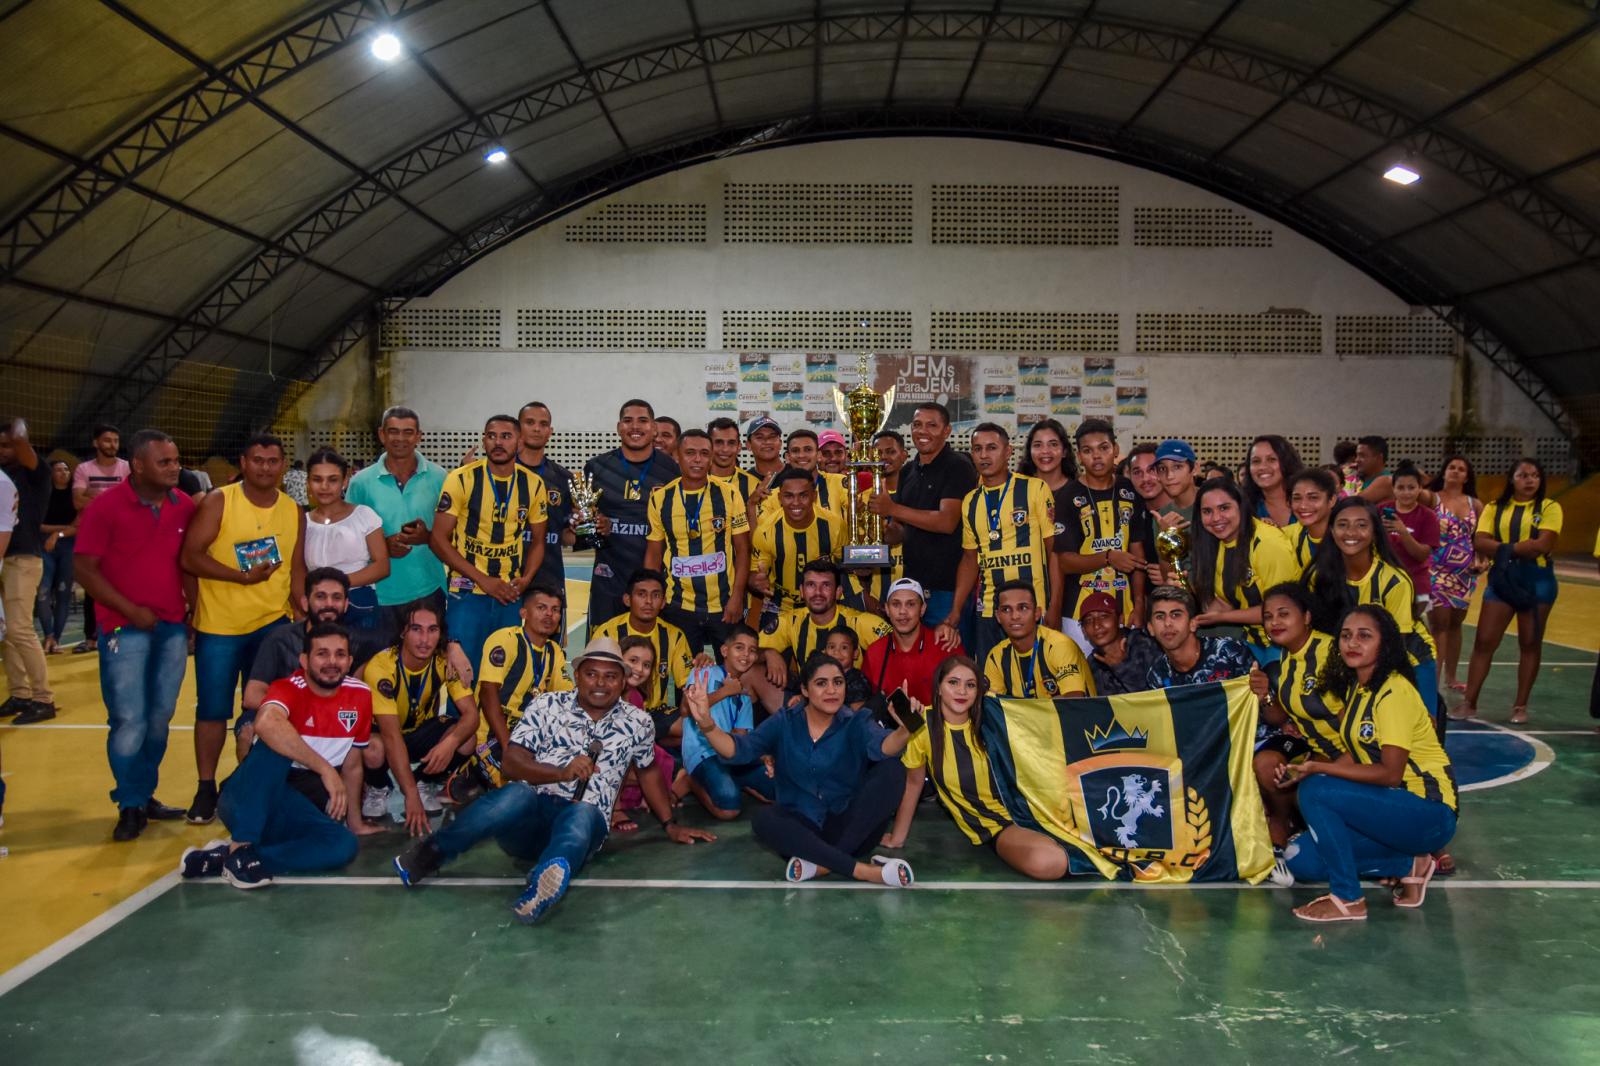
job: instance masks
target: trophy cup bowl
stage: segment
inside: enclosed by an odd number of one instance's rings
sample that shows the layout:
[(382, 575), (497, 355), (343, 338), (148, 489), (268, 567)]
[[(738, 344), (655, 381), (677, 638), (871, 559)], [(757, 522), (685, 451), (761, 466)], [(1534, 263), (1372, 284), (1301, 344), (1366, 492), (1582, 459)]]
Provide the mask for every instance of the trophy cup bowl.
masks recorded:
[(841, 566), (846, 569), (875, 569), (891, 566), (891, 548), (886, 542), (886, 520), (863, 506), (856, 488), (859, 473), (871, 474), (871, 495), (881, 492), (884, 464), (877, 458), (873, 437), (885, 424), (896, 391), (892, 388), (880, 394), (870, 384), (868, 357), (864, 352), (859, 361), (859, 383), (847, 393), (834, 389), (835, 406), (848, 435), (849, 457), (846, 478), (846, 510), (847, 539), (841, 554)]
[(571, 496), (573, 504), (572, 528), (578, 536), (594, 538), (597, 534), (596, 507), (603, 490), (594, 486), (592, 475), (586, 472), (573, 480), (571, 486)]
[(1161, 531), (1155, 538), (1157, 553), (1163, 564), (1175, 574), (1180, 585), (1192, 595), (1187, 571), (1191, 540), (1189, 532), (1186, 528), (1169, 528)]

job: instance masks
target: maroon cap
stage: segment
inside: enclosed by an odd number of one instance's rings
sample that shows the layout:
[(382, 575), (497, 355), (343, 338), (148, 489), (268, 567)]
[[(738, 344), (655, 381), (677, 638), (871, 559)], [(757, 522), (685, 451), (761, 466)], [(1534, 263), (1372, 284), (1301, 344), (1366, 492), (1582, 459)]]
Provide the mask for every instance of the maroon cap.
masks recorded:
[(1102, 591), (1095, 591), (1086, 596), (1078, 607), (1077, 616), (1080, 621), (1090, 614), (1097, 612), (1105, 612), (1115, 615), (1119, 614), (1116, 600), (1108, 594)]

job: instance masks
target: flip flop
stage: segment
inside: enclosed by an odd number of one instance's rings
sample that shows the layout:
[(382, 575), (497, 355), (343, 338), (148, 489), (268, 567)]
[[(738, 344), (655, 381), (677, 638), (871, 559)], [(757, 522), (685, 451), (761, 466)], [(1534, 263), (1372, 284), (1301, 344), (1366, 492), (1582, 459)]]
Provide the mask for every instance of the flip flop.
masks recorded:
[(1452, 720), (1459, 721), (1471, 720), (1476, 718), (1478, 712), (1476, 708), (1466, 704), (1462, 704), (1447, 712), (1447, 717)]
[(1530, 720), (1525, 706), (1514, 706), (1511, 714), (1508, 720), (1509, 724), (1525, 724)]
[(1465, 692), (1467, 688), (1466, 683), (1457, 681), (1459, 682), (1450, 682), (1447, 687), (1450, 691), (1457, 692)]
[[(1425, 873), (1421, 876), (1408, 876), (1400, 878), (1400, 888), (1396, 890), (1394, 898), (1395, 906), (1408, 909), (1420, 908), (1425, 900), (1428, 885), (1438, 869), (1438, 862), (1429, 854)], [(1407, 902), (1402, 900), (1401, 895), (1406, 886), (1421, 886), (1414, 902)]]
[(638, 823), (630, 818), (624, 818), (613, 822), (611, 827), (613, 831), (625, 833), (634, 832), (639, 829)]
[[(1348, 903), (1328, 893), (1292, 910), (1293, 914), (1302, 920), (1314, 923), (1330, 923), (1352, 921), (1365, 921), (1367, 917), (1364, 901)], [(1312, 909), (1325, 901), (1331, 902), (1335, 910), (1333, 914), (1325, 915), (1312, 913)], [(1360, 906), (1360, 910), (1355, 909)]]

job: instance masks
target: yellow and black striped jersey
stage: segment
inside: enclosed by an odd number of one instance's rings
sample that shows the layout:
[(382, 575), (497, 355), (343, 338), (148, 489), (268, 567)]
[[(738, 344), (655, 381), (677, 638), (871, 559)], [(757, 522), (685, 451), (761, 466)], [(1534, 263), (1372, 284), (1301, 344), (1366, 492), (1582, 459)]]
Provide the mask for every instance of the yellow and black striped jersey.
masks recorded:
[(1409, 574), (1404, 570), (1393, 566), (1374, 556), (1371, 568), (1358, 580), (1346, 580), (1345, 602), (1349, 605), (1374, 604), (1382, 606), (1393, 618), (1404, 640), (1406, 649), (1414, 665), (1431, 662), (1436, 658), (1436, 647), (1425, 620), (1415, 612), (1415, 590)]
[(961, 512), (963, 549), (976, 551), (978, 571), (978, 600), (980, 616), (993, 617), (996, 606), (996, 590), (1004, 583), (1016, 580), (1030, 582), (1041, 610), (1049, 605), (1051, 554), (1054, 534), (1053, 493), (1043, 481), (1029, 476), (1013, 474), (1002, 485), (994, 487), (979, 486), (962, 499)]
[[(901, 757), (903, 765), (911, 770), (926, 768), (940, 801), (965, 836), (974, 844), (986, 844), (1012, 823), (1011, 819), (995, 788), (987, 754), (976, 742), (970, 720), (958, 725), (946, 722), (935, 712), (930, 712), (926, 728), (913, 735)], [(935, 763), (933, 739), (937, 732), (941, 757)]]
[(764, 483), (760, 476), (751, 471), (736, 467), (733, 473), (728, 475), (709, 474), (709, 480), (733, 489), (742, 507), (747, 507), (749, 499)]
[(592, 637), (606, 637), (620, 642), (625, 636), (638, 636), (650, 639), (655, 646), (658, 683), (656, 695), (660, 703), (665, 703), (668, 680), (680, 690), (687, 684), (694, 656), (681, 629), (660, 619), (656, 620), (653, 629), (644, 632), (632, 627), (627, 612), (612, 618), (597, 628)]
[[(531, 696), (547, 692), (570, 691), (574, 686), (568, 672), (565, 654), (555, 640), (547, 639), (536, 646), (519, 625), (494, 631), (486, 641), (477, 679), (479, 684), (490, 683), (498, 685), (501, 707), (509, 728), (520, 720), (524, 706)], [(487, 739), (487, 721), (480, 727), (480, 739)]]
[[(1059, 552), (1091, 556), (1114, 550), (1131, 552), (1145, 537), (1145, 528), (1151, 520), (1131, 481), (1119, 476), (1106, 489), (1097, 489), (1078, 479), (1067, 482), (1054, 496), (1055, 501), (1065, 501), (1068, 510), (1055, 516), (1062, 529), (1053, 548)], [(1116, 601), (1125, 622), (1130, 619), (1133, 605), (1131, 577), (1108, 565), (1097, 570), (1076, 575), (1077, 595), (1064, 603), (1064, 616), (1076, 617), (1080, 601), (1095, 591), (1104, 592)]]
[(807, 609), (789, 610), (780, 614), (775, 631), (760, 634), (760, 646), (789, 654), (792, 667), (799, 668), (815, 651), (824, 650), (828, 634), (841, 627), (855, 631), (859, 645), (855, 665), (858, 669), (862, 663), (862, 651), (891, 631), (886, 621), (875, 615), (842, 606), (836, 606), (832, 616), (819, 622), (813, 619)]
[(1308, 527), (1296, 523), (1285, 532), (1290, 536), (1296, 560), (1302, 574), (1310, 568), (1322, 540), (1313, 536)]
[[(399, 650), (391, 646), (374, 655), (362, 672), (362, 678), (372, 690), (373, 715), (399, 716), (402, 733), (409, 733), (436, 717), (454, 717), (457, 712), (455, 705), (460, 699), (472, 697), (471, 690), (450, 672), (443, 654), (437, 654), (418, 672), (402, 667)], [(442, 705), (441, 694), (448, 698)]]
[[(818, 512), (827, 512), (842, 524), (844, 519), (846, 487), (845, 475), (818, 471), (813, 478), (816, 491), (815, 507)], [(780, 486), (775, 485), (763, 502), (758, 518), (758, 525), (763, 524), (782, 512), (780, 502)]]
[(1407, 758), (1402, 785), (1406, 790), (1419, 797), (1444, 803), (1453, 810), (1457, 809), (1457, 791), (1453, 765), (1439, 741), (1432, 719), (1415, 687), (1401, 676), (1391, 674), (1376, 693), (1359, 685), (1347, 699), (1341, 732), (1342, 746), (1358, 763), (1373, 765), (1381, 762), (1381, 750), (1385, 745), (1406, 749)]
[(667, 576), (665, 599), (668, 604), (689, 612), (720, 613), (731, 597), (735, 573), (734, 537), (748, 532), (747, 514), (734, 490), (718, 482), (708, 482), (698, 490), (685, 490), (680, 477), (652, 491), (647, 511), (648, 541), (665, 544), (662, 567)]
[(1094, 680), (1086, 659), (1077, 643), (1060, 631), (1040, 627), (1037, 631), (1034, 645), (1027, 653), (1019, 653), (1008, 638), (990, 650), (985, 666), (985, 675), (991, 695), (1023, 699), (1047, 699), (1097, 695)]
[(800, 594), (802, 570), (807, 562), (818, 558), (838, 559), (845, 537), (842, 521), (831, 514), (817, 510), (810, 524), (801, 529), (792, 528), (781, 512), (774, 518), (763, 518), (752, 538), (752, 571), (760, 570), (767, 573), (781, 609), (804, 609), (804, 601)]
[[(1498, 502), (1487, 504), (1480, 514), (1475, 532), (1490, 535), (1504, 544), (1513, 544), (1536, 537), (1540, 532), (1553, 531), (1559, 534), (1563, 525), (1563, 513), (1560, 503), (1547, 499), (1536, 504), (1532, 501), (1519, 502), (1514, 499), (1503, 505)], [(1552, 564), (1550, 556), (1546, 554), (1533, 557), (1541, 568), (1550, 568)]]
[(1287, 651), (1276, 665), (1275, 698), (1305, 739), (1317, 758), (1330, 761), (1337, 759), (1344, 749), (1340, 734), (1344, 703), (1339, 695), (1320, 689), (1320, 674), (1328, 660), (1338, 653), (1335, 639), (1325, 633), (1313, 631), (1304, 645), (1298, 651)]
[[(451, 542), (469, 564), (490, 577), (510, 581), (521, 575), (532, 535), (532, 527), (548, 520), (548, 491), (541, 478), (527, 467), (514, 463), (510, 477), (500, 478), (491, 475), (486, 458), (451, 471), (446, 477), (436, 511), (453, 515), (457, 519)], [(451, 574), (449, 587), (452, 591), (482, 593), (475, 583), (463, 575)]]
[[(1208, 588), (1202, 575), (1192, 577), (1200, 587), (1196, 589), (1199, 608), (1203, 612), (1212, 598), (1219, 599), (1233, 608), (1241, 610), (1261, 606), (1265, 591), (1278, 583), (1298, 581), (1302, 572), (1288, 535), (1282, 529), (1257, 521), (1247, 550), (1237, 540), (1219, 542), (1216, 566)], [(1248, 551), (1243, 579), (1231, 588), (1226, 578), (1227, 563), (1231, 555), (1242, 550)], [(1261, 648), (1270, 644), (1263, 627), (1257, 623), (1245, 626), (1249, 639)]]

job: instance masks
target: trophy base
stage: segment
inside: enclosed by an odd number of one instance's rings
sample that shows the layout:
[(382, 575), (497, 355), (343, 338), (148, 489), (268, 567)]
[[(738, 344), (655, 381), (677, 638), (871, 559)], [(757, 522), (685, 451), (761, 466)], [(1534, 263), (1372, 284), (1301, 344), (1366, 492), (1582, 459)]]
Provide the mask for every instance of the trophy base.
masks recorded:
[(885, 568), (891, 565), (891, 550), (888, 545), (880, 544), (872, 545), (847, 545), (843, 548), (840, 564), (842, 569), (848, 570)]

